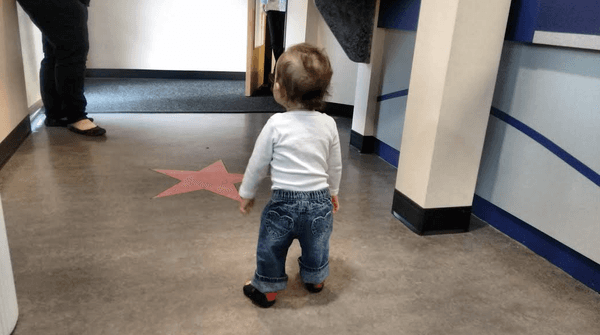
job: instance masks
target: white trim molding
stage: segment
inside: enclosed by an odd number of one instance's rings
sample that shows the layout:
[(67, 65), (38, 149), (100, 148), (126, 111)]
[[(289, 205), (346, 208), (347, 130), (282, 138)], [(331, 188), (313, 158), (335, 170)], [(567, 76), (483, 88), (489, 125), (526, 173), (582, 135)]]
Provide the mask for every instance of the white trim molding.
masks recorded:
[(10, 335), (15, 328), (18, 316), (18, 309), (16, 293), (10, 256), (1, 201), (0, 202), (0, 335)]
[(533, 44), (542, 44), (587, 49), (600, 50), (600, 36), (595, 35), (581, 34), (565, 33), (542, 31), (534, 31)]

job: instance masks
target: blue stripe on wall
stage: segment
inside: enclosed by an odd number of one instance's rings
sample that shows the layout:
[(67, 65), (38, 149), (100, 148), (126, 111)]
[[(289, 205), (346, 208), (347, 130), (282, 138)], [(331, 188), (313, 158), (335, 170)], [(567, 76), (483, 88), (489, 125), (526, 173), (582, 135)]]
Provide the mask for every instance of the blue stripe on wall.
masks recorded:
[(600, 35), (600, 7), (597, 0), (554, 0), (550, 1), (542, 1), (539, 16), (537, 21), (536, 30), (566, 33), (587, 34)]
[[(508, 22), (506, 36), (506, 40), (511, 40), (525, 42), (532, 42), (535, 29), (540, 11), (540, 4), (542, 0), (512, 0)], [(378, 27), (410, 31), (416, 31), (418, 26), (418, 22), (421, 0), (381, 0), (379, 16)], [(573, 1), (571, 0), (559, 0), (562, 1)], [(593, 0), (584, 0), (588, 2)]]
[[(600, 7), (597, 0), (512, 0), (507, 25), (505, 40), (532, 43), (535, 30), (566, 33), (600, 35)], [(381, 0), (378, 27), (385, 28), (412, 31), (417, 31), (419, 13), (421, 0)]]
[(416, 31), (417, 29), (421, 0), (381, 0), (379, 16), (378, 27), (383, 28), (387, 28), (411, 31)]
[(571, 155), (547, 138), (523, 123), (496, 108), (492, 107), (491, 114), (499, 119), (504, 121), (522, 132), (540, 144), (560, 158), (591, 181), (600, 187), (600, 175)]
[[(506, 113), (492, 106), (491, 111), (492, 115), (514, 127), (540, 144), (560, 158), (588, 179), (600, 187), (600, 175), (583, 163), (547, 138), (523, 123), (512, 117)], [(391, 152), (389, 149), (397, 151), (381, 141), (386, 147), (380, 151), (386, 156), (382, 158), (397, 167), (397, 161), (396, 154)], [(408, 89), (399, 91), (377, 97), (377, 101), (383, 101), (408, 95)], [(395, 160), (396, 163), (391, 163)]]
[(377, 100), (378, 102), (388, 100), (394, 98), (405, 96), (409, 95), (408, 94), (408, 89), (405, 90), (394, 92), (377, 97)]
[(512, 0), (507, 25), (505, 40), (507, 40), (532, 43), (540, 9), (540, 4), (541, 0)]
[(473, 200), (472, 213), (494, 227), (510, 237), (521, 243), (531, 250), (549, 261), (573, 277), (594, 290), (600, 292), (600, 265), (568, 247), (558, 241), (484, 199), (476, 195)]

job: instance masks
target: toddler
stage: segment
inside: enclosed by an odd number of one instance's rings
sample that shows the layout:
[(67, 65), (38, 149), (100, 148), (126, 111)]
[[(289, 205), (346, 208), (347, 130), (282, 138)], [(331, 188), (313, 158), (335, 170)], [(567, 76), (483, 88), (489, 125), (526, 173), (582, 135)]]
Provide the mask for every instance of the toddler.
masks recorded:
[(272, 197), (262, 212), (256, 256), (257, 266), (253, 279), (247, 282), (243, 288), (244, 294), (260, 307), (271, 307), (275, 302), (277, 292), (286, 288), (288, 277), (285, 272), (286, 257), (290, 246), (294, 239), (298, 239), (302, 250), (299, 260), (300, 275), (307, 290), (314, 293), (320, 292), (323, 288), (325, 278), (329, 275), (329, 241), (332, 231), (333, 215), (339, 208), (337, 196), (342, 172), (340, 143), (335, 121), (329, 116), (316, 111), (324, 106), (323, 99), (327, 92), (332, 75), (331, 64), (324, 52), (311, 45), (304, 43), (293, 46), (283, 53), (276, 65), (273, 95), (276, 101), (286, 108), (287, 112), (273, 115), (263, 128), (256, 142), (239, 191), (242, 200), (240, 211), (246, 215), (253, 207), (255, 194), (259, 183), (271, 167)]

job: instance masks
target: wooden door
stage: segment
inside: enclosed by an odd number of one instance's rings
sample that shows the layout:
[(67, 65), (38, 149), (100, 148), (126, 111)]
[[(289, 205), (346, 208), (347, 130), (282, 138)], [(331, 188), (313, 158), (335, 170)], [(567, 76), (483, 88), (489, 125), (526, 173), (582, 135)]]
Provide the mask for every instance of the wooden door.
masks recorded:
[(245, 96), (252, 96), (265, 82), (265, 66), (266, 36), (266, 15), (262, 9), (261, 0), (248, 0), (248, 28), (247, 51), (247, 64), (245, 84)]

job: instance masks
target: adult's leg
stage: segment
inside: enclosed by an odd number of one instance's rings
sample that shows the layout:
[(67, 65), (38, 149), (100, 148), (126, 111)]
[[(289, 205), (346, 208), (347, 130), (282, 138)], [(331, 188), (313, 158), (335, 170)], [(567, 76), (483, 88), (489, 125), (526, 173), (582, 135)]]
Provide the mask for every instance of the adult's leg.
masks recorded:
[(57, 90), (55, 72), (56, 61), (54, 48), (50, 42), (43, 35), (43, 46), (44, 58), (41, 63), (40, 76), (41, 95), (44, 106), (47, 119), (58, 120), (63, 117), (62, 112), (62, 100)]
[[(88, 117), (85, 111), (87, 102), (84, 96), (84, 85), (86, 62), (89, 46), (87, 20), (88, 22), (88, 7), (78, 0), (18, 0), (22, 7), (42, 33), (48, 45), (54, 52), (54, 68), (55, 92), (51, 91), (52, 87), (49, 76), (51, 72), (46, 68), (41, 76), (45, 76), (42, 83), (42, 90), (49, 89), (41, 95), (48, 97), (56, 93), (61, 101), (60, 115), (56, 104), (52, 106), (51, 114), (57, 117), (65, 117), (70, 124)], [(46, 66), (52, 66), (49, 60)]]
[(267, 23), (269, 27), (270, 36), (271, 40), (271, 44), (275, 57), (276, 62), (284, 51), (284, 41), (285, 25), (286, 13), (278, 11), (267, 11)]

